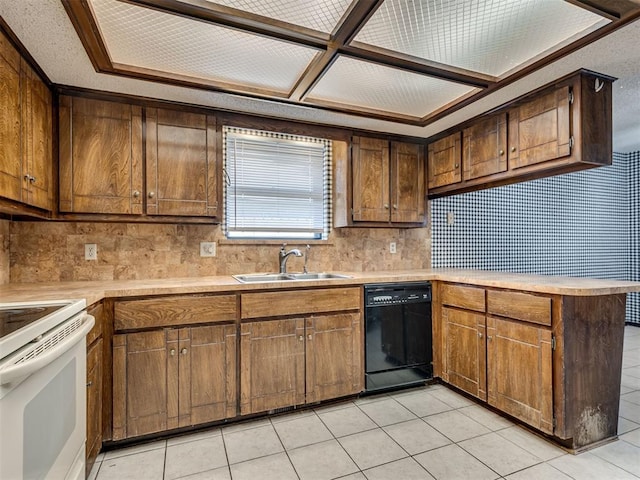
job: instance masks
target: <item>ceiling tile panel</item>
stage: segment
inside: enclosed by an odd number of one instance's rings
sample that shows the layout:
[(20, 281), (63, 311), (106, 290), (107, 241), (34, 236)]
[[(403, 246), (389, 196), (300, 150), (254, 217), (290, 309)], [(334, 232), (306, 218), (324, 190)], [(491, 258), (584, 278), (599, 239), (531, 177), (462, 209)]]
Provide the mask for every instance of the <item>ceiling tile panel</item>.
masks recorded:
[(219, 0), (211, 3), (227, 6), (266, 17), (326, 33), (331, 33), (353, 0), (231, 0)]
[(559, 48), (567, 43), (609, 23), (600, 16), (561, 0), (386, 0), (357, 35), (356, 41), (418, 57), (495, 76), (502, 76), (515, 70), (542, 54)]
[(152, 10), (112, 0), (89, 0), (111, 59), (114, 63), (138, 67), (216, 82), (224, 82), (249, 87), (273, 90), (286, 95), (317, 52), (313, 49), (289, 43)]
[(421, 117), (476, 89), (471, 87), (354, 59), (340, 56), (311, 91), (308, 99), (339, 103), (355, 107), (366, 108), (399, 114)]

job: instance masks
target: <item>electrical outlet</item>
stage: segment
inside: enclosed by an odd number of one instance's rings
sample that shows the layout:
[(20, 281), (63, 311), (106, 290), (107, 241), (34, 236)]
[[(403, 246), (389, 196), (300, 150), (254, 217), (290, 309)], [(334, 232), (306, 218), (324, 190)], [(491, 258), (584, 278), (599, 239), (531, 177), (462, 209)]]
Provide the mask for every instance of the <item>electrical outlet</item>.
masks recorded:
[(200, 256), (203, 257), (215, 257), (216, 255), (216, 242), (200, 242)]
[(397, 251), (396, 246), (396, 242), (390, 242), (389, 247), (389, 252), (392, 254), (396, 254)]
[(97, 252), (97, 245), (95, 244), (85, 244), (85, 260), (90, 260), (94, 261), (98, 259)]
[(455, 217), (454, 212), (448, 212), (447, 215), (447, 224), (449, 225), (453, 225), (455, 222)]

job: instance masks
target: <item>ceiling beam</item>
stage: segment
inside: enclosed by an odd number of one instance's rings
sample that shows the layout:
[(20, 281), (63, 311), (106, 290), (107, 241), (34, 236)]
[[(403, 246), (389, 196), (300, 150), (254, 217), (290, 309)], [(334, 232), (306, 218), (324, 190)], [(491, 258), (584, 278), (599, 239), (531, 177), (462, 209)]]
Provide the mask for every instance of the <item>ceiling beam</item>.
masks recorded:
[(613, 21), (617, 21), (624, 18), (640, 9), (640, 2), (637, 0), (564, 0), (567, 2)]
[(126, 3), (155, 10), (161, 12), (180, 16), (190, 19), (231, 28), (308, 47), (325, 50), (329, 42), (329, 34), (244, 11), (208, 2), (204, 0), (119, 0)]
[(303, 101), (310, 91), (322, 77), (337, 58), (338, 51), (354, 38), (367, 21), (375, 12), (385, 0), (356, 0), (342, 18), (331, 37), (325, 55), (317, 56), (309, 67), (299, 79), (291, 91), (289, 98), (295, 101)]

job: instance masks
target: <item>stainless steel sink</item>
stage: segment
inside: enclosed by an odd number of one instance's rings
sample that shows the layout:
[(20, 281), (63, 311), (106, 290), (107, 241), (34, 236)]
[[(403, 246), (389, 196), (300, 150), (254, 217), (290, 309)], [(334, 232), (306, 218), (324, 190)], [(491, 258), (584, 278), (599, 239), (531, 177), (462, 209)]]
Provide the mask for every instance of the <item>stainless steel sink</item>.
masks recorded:
[(288, 281), (292, 280), (288, 274), (267, 273), (263, 274), (259, 273), (256, 274), (233, 275), (234, 278), (242, 283), (267, 282)]
[(256, 273), (254, 274), (232, 275), (235, 279), (242, 283), (270, 282), (312, 280), (339, 279), (352, 278), (346, 275), (331, 273), (291, 273), (287, 274), (269, 273)]
[(331, 273), (293, 273), (289, 274), (286, 274), (290, 277), (295, 280), (309, 280), (332, 279), (339, 279), (352, 278), (346, 275)]

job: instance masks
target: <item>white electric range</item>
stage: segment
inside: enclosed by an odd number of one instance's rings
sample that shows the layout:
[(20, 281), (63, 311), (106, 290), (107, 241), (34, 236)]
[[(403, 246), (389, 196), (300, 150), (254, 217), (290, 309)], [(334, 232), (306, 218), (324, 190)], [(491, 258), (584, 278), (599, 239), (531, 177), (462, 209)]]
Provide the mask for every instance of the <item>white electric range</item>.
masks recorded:
[(0, 424), (0, 479), (24, 480), (33, 479), (79, 480), (84, 478), (86, 427), (86, 336), (94, 324), (94, 318), (87, 314), (85, 300), (61, 300), (36, 302), (0, 303)]

